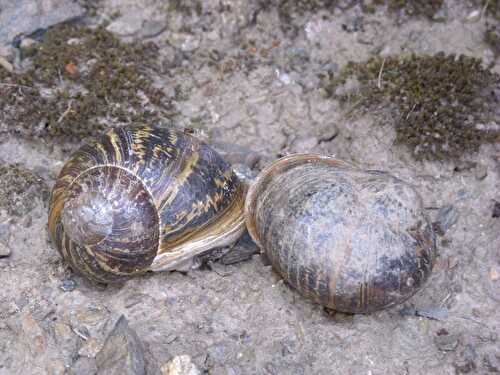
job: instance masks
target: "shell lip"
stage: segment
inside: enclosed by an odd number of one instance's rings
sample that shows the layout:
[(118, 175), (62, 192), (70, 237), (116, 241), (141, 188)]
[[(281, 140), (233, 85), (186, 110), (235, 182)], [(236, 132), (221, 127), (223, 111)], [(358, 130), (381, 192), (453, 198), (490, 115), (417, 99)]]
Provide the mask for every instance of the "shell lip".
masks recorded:
[(295, 153), (279, 158), (261, 171), (257, 177), (252, 183), (249, 188), (246, 195), (244, 211), (245, 215), (245, 220), (248, 232), (261, 251), (264, 251), (257, 229), (256, 218), (256, 209), (257, 199), (275, 174), (282, 173), (297, 166), (310, 163), (321, 163), (342, 169), (358, 169), (355, 165), (336, 158), (332, 156), (328, 156), (315, 153)]

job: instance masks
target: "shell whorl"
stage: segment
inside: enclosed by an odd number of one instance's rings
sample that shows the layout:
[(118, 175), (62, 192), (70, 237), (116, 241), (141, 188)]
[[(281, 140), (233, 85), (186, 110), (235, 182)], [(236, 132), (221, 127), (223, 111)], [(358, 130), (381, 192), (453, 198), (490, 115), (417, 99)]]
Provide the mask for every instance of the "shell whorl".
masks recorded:
[[(235, 176), (230, 166), (212, 149), (195, 138), (177, 131), (145, 126), (112, 129), (96, 141), (80, 148), (64, 166), (53, 190), (49, 218), (49, 231), (59, 251), (74, 269), (99, 282), (114, 282), (151, 269), (156, 257), (162, 254), (162, 268), (168, 269), (169, 265), (178, 258), (192, 257), (196, 252), (221, 245), (226, 231), (232, 239), (244, 229), (243, 210), (244, 187)], [(200, 233), (210, 238), (208, 246), (185, 246), (186, 241), (199, 240)], [(216, 226), (218, 222), (223, 222), (225, 227)]]

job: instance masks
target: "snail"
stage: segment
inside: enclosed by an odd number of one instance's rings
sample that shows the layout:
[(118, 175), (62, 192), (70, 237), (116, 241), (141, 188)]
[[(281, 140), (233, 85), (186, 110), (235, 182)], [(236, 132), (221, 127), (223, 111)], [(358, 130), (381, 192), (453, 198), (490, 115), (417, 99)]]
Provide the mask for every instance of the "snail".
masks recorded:
[(62, 168), (52, 192), (48, 224), (50, 236), (62, 256), (74, 270), (97, 282), (104, 283), (118, 282), (147, 271), (180, 270), (188, 269), (195, 256), (211, 249), (228, 245), (234, 242), (243, 234), (245, 227), (243, 211), (246, 186), (238, 179), (228, 163), (209, 146), (196, 138), (183, 132), (148, 126), (129, 126), (109, 130), (99, 139), (80, 147)]
[(252, 238), (269, 259), (272, 265), (288, 284), (304, 296), (333, 310), (351, 313), (366, 313), (382, 309), (403, 302), (419, 290), (430, 275), (436, 256), (435, 238), (432, 227), (424, 211), (421, 197), (411, 185), (385, 172), (365, 170), (335, 158), (313, 154), (295, 154), (279, 159), (263, 170), (249, 188), (245, 204), (246, 225)]

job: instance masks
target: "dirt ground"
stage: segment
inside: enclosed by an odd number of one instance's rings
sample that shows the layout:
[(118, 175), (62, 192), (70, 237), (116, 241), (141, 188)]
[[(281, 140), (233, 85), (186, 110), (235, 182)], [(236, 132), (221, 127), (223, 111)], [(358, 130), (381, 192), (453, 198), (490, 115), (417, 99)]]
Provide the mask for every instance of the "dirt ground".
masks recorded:
[[(372, 56), (405, 53), (461, 53), (482, 59), (494, 72), (500, 73), (500, 62), (483, 38), (489, 16), (471, 17), (479, 8), (447, 0), (437, 23), (424, 17), (397, 16), (380, 7), (373, 13), (363, 13), (360, 8), (294, 11), (285, 25), (274, 2), (244, 1), (205, 1), (198, 10), (196, 4), (155, 0), (104, 0), (87, 3), (91, 22), (108, 21), (107, 29), (127, 42), (144, 40), (156, 43), (168, 69), (150, 76), (170, 96), (175, 88), (183, 93), (173, 100), (175, 126), (193, 128), (196, 133), (213, 143), (233, 163), (257, 170), (286, 153), (311, 151), (329, 154), (373, 168), (387, 170), (414, 185), (421, 194), (431, 219), (449, 222), (450, 226), (438, 239), (439, 260), (426, 286), (403, 305), (368, 315), (350, 315), (331, 312), (304, 299), (287, 287), (261, 255), (233, 264), (220, 263), (187, 273), (160, 273), (134, 279), (118, 286), (97, 287), (69, 270), (47, 238), (48, 193), (65, 160), (80, 143), (47, 137), (22, 137), (7, 124), (0, 124), (0, 165), (17, 163), (29, 176), (0, 182), (0, 250), (11, 254), (0, 258), (0, 375), (29, 374), (96, 374), (96, 357), (115, 322), (123, 314), (142, 342), (148, 374), (161, 374), (161, 366), (177, 355), (188, 355), (201, 373), (220, 375), (295, 374), (487, 374), (500, 372), (500, 219), (492, 214), (496, 200), (500, 202), (500, 144), (485, 144), (459, 161), (416, 161), (405, 148), (394, 143), (395, 133), (391, 118), (381, 126), (370, 113), (348, 118), (337, 101), (322, 95), (318, 74), (327, 69), (337, 71), (349, 61), (363, 61)], [(233, 251), (257, 251), (248, 238), (237, 245)], [(214, 63), (208, 63), (213, 49), (224, 52)], [(18, 201), (1, 203), (7, 192)]]

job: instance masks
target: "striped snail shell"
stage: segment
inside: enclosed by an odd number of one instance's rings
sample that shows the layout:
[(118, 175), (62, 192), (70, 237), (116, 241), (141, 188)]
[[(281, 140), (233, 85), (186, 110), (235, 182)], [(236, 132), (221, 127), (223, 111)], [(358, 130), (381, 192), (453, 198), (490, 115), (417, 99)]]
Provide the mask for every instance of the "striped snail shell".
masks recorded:
[(385, 172), (364, 170), (337, 159), (313, 154), (296, 154), (279, 159), (264, 170), (249, 188), (245, 205), (246, 224), (250, 235), (269, 258), (272, 265), (288, 284), (305, 296), (329, 308), (343, 312), (364, 313), (382, 309), (402, 302), (414, 294), (424, 283), (431, 272), (436, 255), (434, 234), (430, 223), (425, 214), (420, 196), (410, 185)]
[(183, 132), (147, 126), (133, 126), (111, 129), (99, 139), (80, 148), (64, 166), (52, 191), (49, 216), (49, 233), (59, 252), (72, 268), (92, 280), (104, 283), (117, 282), (150, 270), (155, 271), (185, 269), (193, 257), (212, 248), (228, 245), (240, 237), (245, 228), (243, 213), (245, 187), (238, 179), (229, 165), (210, 146)]

